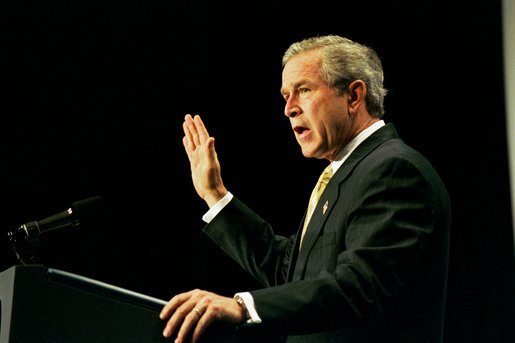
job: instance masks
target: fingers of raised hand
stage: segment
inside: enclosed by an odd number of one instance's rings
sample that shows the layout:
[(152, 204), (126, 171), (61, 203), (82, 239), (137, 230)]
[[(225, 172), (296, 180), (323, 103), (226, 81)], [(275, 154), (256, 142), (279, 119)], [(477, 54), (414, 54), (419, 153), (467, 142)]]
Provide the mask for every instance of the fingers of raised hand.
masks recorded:
[(194, 123), (197, 130), (198, 135), (201, 142), (206, 142), (209, 137), (208, 131), (207, 130), (200, 116), (199, 115), (195, 115), (194, 119)]
[(192, 150), (193, 150), (200, 145), (200, 142), (196, 127), (194, 122), (190, 115), (186, 115), (184, 123), (183, 121), (183, 130), (188, 143), (188, 147)]
[(193, 150), (199, 146), (207, 142), (209, 135), (207, 130), (202, 120), (199, 115), (192, 116), (188, 114), (185, 117), (183, 124), (183, 128), (186, 138), (188, 142), (188, 146)]

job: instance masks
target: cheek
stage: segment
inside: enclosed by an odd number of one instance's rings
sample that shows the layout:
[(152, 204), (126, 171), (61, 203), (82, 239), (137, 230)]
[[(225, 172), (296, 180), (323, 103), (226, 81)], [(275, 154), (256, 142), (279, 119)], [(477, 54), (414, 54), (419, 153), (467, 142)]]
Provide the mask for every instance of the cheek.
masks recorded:
[(303, 105), (303, 109), (309, 120), (313, 129), (320, 135), (326, 138), (335, 134), (339, 127), (345, 122), (344, 113), (342, 110), (343, 105), (336, 101), (329, 101), (326, 99), (317, 98), (315, 99), (309, 99), (312, 101), (306, 101)]
[(343, 117), (341, 112), (326, 112), (326, 115), (321, 123), (319, 124), (324, 126), (319, 128), (325, 131), (323, 133), (327, 139), (328, 143), (331, 147), (341, 145), (342, 137), (345, 133), (347, 120)]
[(326, 111), (325, 111), (323, 102), (314, 100), (315, 101), (306, 102), (303, 107), (303, 110), (305, 114), (309, 117), (309, 119), (314, 126), (318, 126), (325, 116)]

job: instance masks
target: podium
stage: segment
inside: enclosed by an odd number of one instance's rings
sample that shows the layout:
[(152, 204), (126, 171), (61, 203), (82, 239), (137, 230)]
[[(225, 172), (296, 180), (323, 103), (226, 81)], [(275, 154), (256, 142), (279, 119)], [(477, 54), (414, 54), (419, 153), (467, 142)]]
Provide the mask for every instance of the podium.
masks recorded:
[[(5, 343), (80, 343), (84, 342), (93, 343), (140, 343), (173, 342), (173, 339), (166, 339), (161, 335), (165, 324), (158, 316), (166, 301), (158, 299), (75, 274), (39, 265), (15, 265), (0, 273), (0, 342)], [(201, 342), (237, 342), (236, 331), (230, 330), (217, 331), (208, 329)]]

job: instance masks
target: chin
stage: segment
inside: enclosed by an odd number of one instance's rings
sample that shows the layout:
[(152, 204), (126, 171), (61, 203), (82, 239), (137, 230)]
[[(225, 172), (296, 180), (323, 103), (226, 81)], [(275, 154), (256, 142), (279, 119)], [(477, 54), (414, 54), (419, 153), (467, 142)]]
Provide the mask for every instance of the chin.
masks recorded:
[(314, 152), (306, 149), (302, 148), (302, 153), (304, 157), (309, 158), (316, 158), (316, 156)]
[(299, 141), (299, 144), (301, 148), (303, 156), (307, 158), (317, 158), (319, 159), (324, 157), (322, 156), (320, 156), (320, 152), (318, 148), (317, 150), (317, 146), (313, 146), (313, 144), (306, 144), (308, 142), (304, 142), (305, 144), (301, 144)]

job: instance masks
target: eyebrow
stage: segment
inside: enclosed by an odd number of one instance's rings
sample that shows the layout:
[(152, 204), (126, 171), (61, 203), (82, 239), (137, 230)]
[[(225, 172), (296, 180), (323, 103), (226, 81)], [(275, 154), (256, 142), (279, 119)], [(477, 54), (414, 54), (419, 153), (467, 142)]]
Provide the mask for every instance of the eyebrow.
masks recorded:
[[(293, 84), (293, 88), (296, 89), (297, 89), (302, 86), (310, 83), (307, 80), (303, 79), (303, 80), (296, 82)], [(283, 96), (286, 92), (283, 87), (281, 87), (280, 92)]]

